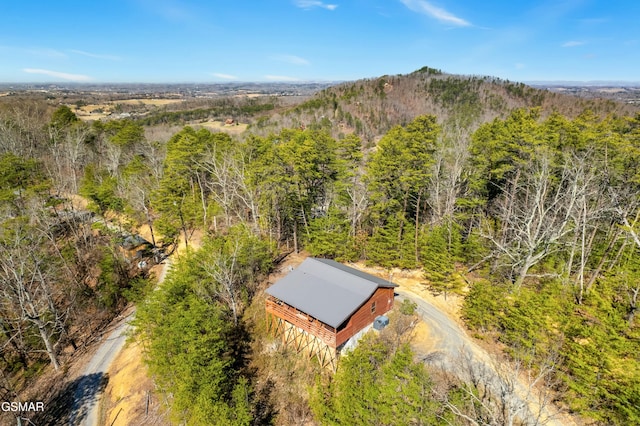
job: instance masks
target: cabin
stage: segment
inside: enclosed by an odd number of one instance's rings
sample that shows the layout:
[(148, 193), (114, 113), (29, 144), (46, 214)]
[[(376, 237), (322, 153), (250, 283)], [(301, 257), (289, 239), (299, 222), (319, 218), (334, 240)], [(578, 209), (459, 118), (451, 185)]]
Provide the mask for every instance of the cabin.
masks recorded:
[(137, 262), (146, 257), (151, 257), (153, 249), (155, 248), (153, 244), (139, 235), (126, 235), (120, 244), (120, 251), (128, 262), (135, 260)]
[(359, 333), (373, 324), (375, 319), (392, 309), (394, 300), (394, 288), (398, 286), (385, 280), (328, 259), (308, 258), (300, 265), (267, 289), (266, 308), (268, 325), (271, 333), (277, 337), (281, 337), (285, 345), (291, 346), (298, 351), (307, 351), (310, 356), (316, 356), (323, 367), (336, 368), (337, 357), (341, 349), (347, 346), (359, 337)]

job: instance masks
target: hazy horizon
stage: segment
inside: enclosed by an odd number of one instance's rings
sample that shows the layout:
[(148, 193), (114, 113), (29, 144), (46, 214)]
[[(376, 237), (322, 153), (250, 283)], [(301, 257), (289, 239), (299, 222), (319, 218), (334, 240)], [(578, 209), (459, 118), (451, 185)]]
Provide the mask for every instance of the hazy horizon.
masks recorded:
[[(322, 80), (278, 81), (242, 81), (238, 80), (234, 81), (186, 81), (178, 82), (174, 81), (156, 82), (145, 81), (99, 82), (50, 81), (24, 81), (8, 82), (0, 81), (0, 87), (11, 86), (15, 85), (20, 86), (26, 86), (30, 85), (39, 86), (43, 85), (54, 86), (69, 87), (80, 86), (117, 86), (138, 85), (161, 86), (172, 86), (191, 85), (196, 86), (200, 85), (204, 86), (211, 85), (291, 85), (289, 86), (314, 84), (325, 85), (338, 84), (346, 82), (368, 79), (382, 78), (382, 76), (374, 76), (364, 77), (352, 80)], [(579, 86), (629, 86), (633, 87), (640, 86), (640, 80), (631, 80), (627, 81), (623, 80), (534, 80), (530, 81), (511, 81), (531, 85), (556, 85)], [(479, 76), (490, 78), (500, 78), (495, 76)]]

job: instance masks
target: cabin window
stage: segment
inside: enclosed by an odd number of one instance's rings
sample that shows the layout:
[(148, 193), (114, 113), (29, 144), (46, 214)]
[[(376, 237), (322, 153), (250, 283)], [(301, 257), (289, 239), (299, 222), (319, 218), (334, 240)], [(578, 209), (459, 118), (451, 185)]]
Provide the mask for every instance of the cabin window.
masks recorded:
[(372, 314), (375, 313), (376, 309), (376, 302), (374, 301), (371, 305), (371, 312)]

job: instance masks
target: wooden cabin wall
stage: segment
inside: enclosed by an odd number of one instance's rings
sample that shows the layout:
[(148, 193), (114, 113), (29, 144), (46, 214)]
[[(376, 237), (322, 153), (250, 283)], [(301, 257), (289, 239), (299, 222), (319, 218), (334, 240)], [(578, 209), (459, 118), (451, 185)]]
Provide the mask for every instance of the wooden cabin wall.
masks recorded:
[[(339, 330), (337, 334), (336, 343), (338, 347), (365, 327), (372, 323), (377, 316), (382, 315), (392, 309), (394, 298), (394, 288), (378, 288), (374, 293), (349, 319), (345, 327)], [(371, 308), (374, 302), (376, 307), (373, 313)]]
[(282, 319), (319, 338), (330, 347), (336, 348), (336, 329), (322, 322), (271, 296), (266, 299), (266, 311)]

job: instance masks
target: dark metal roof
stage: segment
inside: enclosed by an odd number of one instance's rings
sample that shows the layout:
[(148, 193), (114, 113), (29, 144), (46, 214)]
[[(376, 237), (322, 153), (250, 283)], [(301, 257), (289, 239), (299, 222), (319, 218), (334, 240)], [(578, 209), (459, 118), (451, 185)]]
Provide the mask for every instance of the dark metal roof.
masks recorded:
[(152, 244), (141, 236), (139, 235), (127, 235), (122, 242), (121, 245), (124, 249), (129, 250), (145, 245), (152, 246)]
[(378, 287), (397, 287), (393, 283), (328, 259), (307, 258), (302, 264), (270, 287), (265, 291), (270, 295), (331, 326), (337, 328), (346, 320), (365, 302), (371, 297)]

